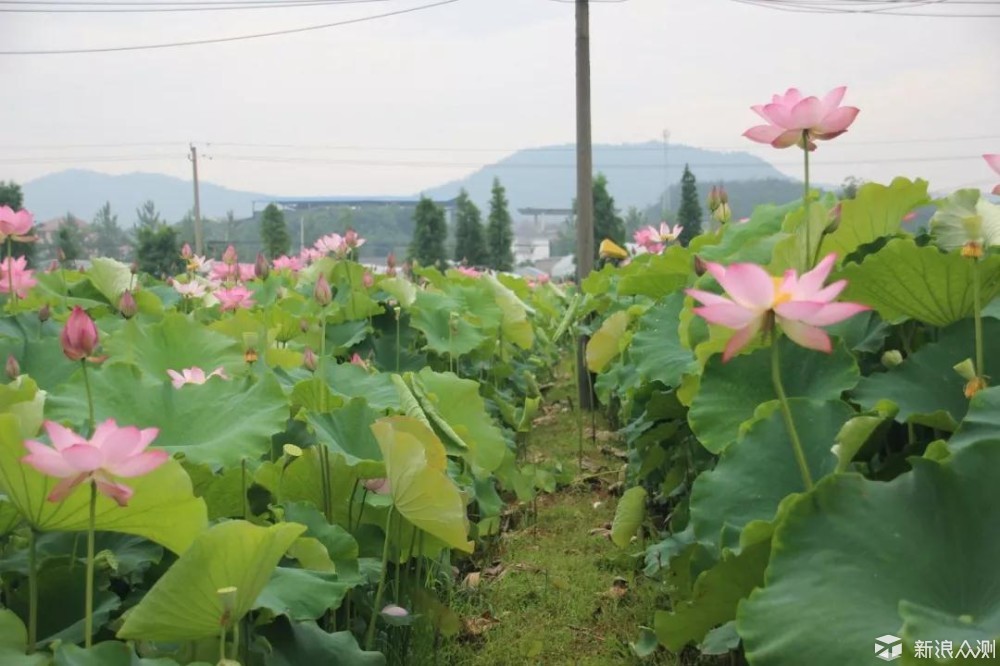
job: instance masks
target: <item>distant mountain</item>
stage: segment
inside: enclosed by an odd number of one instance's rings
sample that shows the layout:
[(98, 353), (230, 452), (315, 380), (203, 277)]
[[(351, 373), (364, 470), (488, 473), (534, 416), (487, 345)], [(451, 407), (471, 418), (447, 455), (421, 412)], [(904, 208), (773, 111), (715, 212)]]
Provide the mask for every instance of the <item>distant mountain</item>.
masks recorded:
[[(663, 144), (658, 142), (619, 145), (601, 144), (594, 147), (595, 172), (601, 172), (608, 178), (610, 191), (620, 209), (635, 206), (642, 209), (660, 200), (667, 184), (679, 183), (685, 163), (689, 165), (699, 182), (705, 183), (767, 179), (789, 179), (764, 160), (743, 152), (718, 152), (682, 145), (670, 145), (665, 160)], [(523, 207), (556, 208), (570, 208), (576, 192), (575, 145), (568, 144), (521, 150), (495, 164), (484, 167), (465, 178), (426, 190), (424, 194), (434, 198), (446, 199), (455, 197), (463, 186), (478, 205), (486, 205), (494, 177), (499, 177), (506, 189), (512, 210)]]
[[(162, 174), (150, 173), (136, 173), (121, 175), (104, 174), (87, 170), (73, 169), (47, 175), (23, 184), (24, 204), (40, 220), (55, 218), (69, 212), (89, 221), (103, 204), (109, 201), (122, 226), (129, 227), (135, 223), (135, 210), (146, 200), (153, 200), (163, 219), (170, 222), (179, 221), (193, 206), (192, 182)], [(228, 210), (233, 210), (237, 218), (249, 217), (251, 213), (251, 201), (268, 198), (262, 194), (234, 190), (202, 181), (200, 191), (202, 215), (206, 217), (223, 217)]]

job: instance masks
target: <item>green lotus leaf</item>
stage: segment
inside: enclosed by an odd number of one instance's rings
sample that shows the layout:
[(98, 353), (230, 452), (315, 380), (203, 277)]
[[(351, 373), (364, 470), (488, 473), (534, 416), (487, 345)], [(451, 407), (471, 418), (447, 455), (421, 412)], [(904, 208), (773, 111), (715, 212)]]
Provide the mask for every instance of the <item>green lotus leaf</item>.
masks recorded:
[(903, 664), (922, 663), (913, 656), (914, 641), (949, 640), (994, 640), (1000, 633), (1000, 600), (994, 592), (1000, 585), (1000, 574), (995, 565), (1000, 555), (1000, 539), (990, 507), (1000, 505), (1000, 438), (965, 447), (943, 462), (910, 458), (913, 470), (887, 482), (867, 480), (858, 474), (833, 475), (819, 483), (812, 493), (797, 498), (777, 530), (764, 586), (739, 606), (738, 627), (748, 661), (754, 666), (785, 666), (791, 663), (818, 666), (860, 666), (873, 663), (873, 640), (888, 633), (904, 639)]
[[(274, 377), (268, 373), (251, 385), (247, 379), (224, 380), (213, 378), (201, 385), (187, 384), (175, 390), (169, 382), (150, 383), (141, 380), (133, 366), (113, 365), (97, 371), (90, 369), (90, 380), (94, 396), (96, 420), (115, 418), (119, 424), (160, 428), (155, 445), (174, 453), (182, 453), (192, 462), (221, 466), (237, 466), (243, 458), (256, 459), (271, 451), (271, 435), (284, 429), (289, 411), (283, 392)], [(49, 397), (46, 406), (47, 417), (79, 424), (85, 421), (87, 412), (86, 393), (79, 373), (70, 384), (64, 385), (62, 393)]]
[(698, 372), (698, 365), (691, 351), (682, 345), (679, 333), (679, 317), (684, 304), (684, 296), (681, 292), (669, 296), (649, 309), (639, 321), (639, 329), (632, 338), (629, 354), (630, 361), (636, 365), (642, 379), (652, 382), (659, 381), (669, 387), (679, 386), (683, 375)]
[(412, 309), (411, 325), (423, 333), (427, 341), (427, 348), (439, 354), (446, 354), (456, 358), (468, 353), (482, 345), (488, 339), (477, 326), (465, 318), (463, 307), (457, 300), (445, 294), (422, 291), (418, 293)]
[(413, 304), (416, 299), (417, 293), (417, 288), (412, 282), (403, 278), (395, 277), (381, 280), (377, 286), (395, 298), (398, 303), (404, 308), (408, 308)]
[(231, 374), (239, 371), (244, 364), (242, 348), (238, 343), (223, 335), (206, 328), (187, 316), (177, 313), (168, 313), (161, 322), (152, 325), (141, 323), (134, 319), (129, 321), (105, 341), (104, 346), (109, 356), (108, 364), (127, 363), (136, 365), (148, 376), (156, 381), (169, 381), (168, 369), (179, 371), (186, 368), (199, 367), (208, 373), (220, 366)]
[(27, 655), (27, 630), (20, 619), (11, 609), (0, 609), (0, 663), (11, 666), (46, 666), (50, 663), (47, 655), (41, 653), (37, 654)]
[(841, 201), (840, 224), (834, 232), (823, 237), (820, 256), (833, 252), (843, 259), (859, 247), (884, 237), (899, 233), (904, 216), (917, 208), (930, 202), (927, 192), (928, 183), (920, 179), (913, 181), (900, 177), (887, 186), (876, 183), (866, 183), (859, 188), (854, 199)]
[[(218, 636), (220, 626), (239, 621), (253, 606), (255, 601), (270, 579), (278, 563), (291, 544), (306, 530), (305, 526), (292, 523), (283, 523), (264, 528), (242, 521), (230, 521), (217, 524), (202, 533), (176, 563), (171, 566), (142, 599), (125, 617), (125, 621), (118, 633), (118, 638), (160, 641), (187, 641)], [(218, 590), (231, 587), (237, 588), (231, 607), (227, 611)]]
[(628, 310), (621, 310), (611, 315), (605, 319), (601, 326), (588, 341), (586, 352), (587, 367), (592, 372), (598, 373), (604, 370), (610, 362), (616, 358), (621, 352), (621, 345), (630, 321), (630, 316)]
[(480, 280), (491, 289), (495, 299), (496, 305), (500, 308), (502, 315), (501, 327), (504, 340), (510, 341), (523, 349), (530, 349), (534, 342), (534, 332), (528, 317), (532, 310), (513, 290), (503, 284), (494, 276), (486, 274)]
[(349, 631), (326, 633), (313, 622), (289, 623), (282, 619), (262, 630), (272, 649), (265, 659), (265, 666), (302, 666), (316, 664), (335, 664), (339, 666), (386, 666), (385, 656), (379, 652), (365, 651), (360, 648), (354, 635)]
[(358, 398), (364, 398), (372, 409), (381, 412), (389, 410), (398, 411), (402, 406), (390, 373), (379, 373), (371, 374), (365, 369), (350, 363), (327, 363), (325, 367), (325, 378), (333, 394), (347, 399)]
[(287, 521), (305, 525), (307, 529), (306, 535), (317, 539), (324, 547), (331, 560), (340, 561), (357, 559), (359, 552), (358, 543), (350, 533), (338, 525), (330, 525), (320, 511), (313, 505), (303, 502), (285, 502), (284, 507), (284, 517)]
[[(322, 511), (324, 499), (322, 488), (322, 465), (318, 447), (311, 447), (282, 470), (262, 465), (255, 480), (266, 488), (282, 502), (308, 502)], [(338, 525), (348, 526), (350, 517), (352, 526), (358, 519), (362, 491), (355, 488), (362, 478), (358, 466), (350, 467), (340, 455), (329, 455), (328, 460), (328, 473), (331, 501), (332, 521)], [(276, 472), (273, 479), (265, 479), (262, 473), (266, 468)], [(370, 506), (365, 512), (366, 520), (374, 513)], [(356, 495), (352, 504), (352, 494)], [(379, 524), (385, 524), (383, 519)]]
[(645, 519), (647, 492), (642, 486), (635, 486), (625, 491), (618, 503), (611, 529), (611, 540), (620, 548), (626, 548), (637, 533)]
[(32, 438), (38, 433), (42, 426), (46, 392), (39, 390), (37, 384), (28, 376), (23, 375), (4, 385), (0, 385), (0, 413), (6, 413), (14, 415), (19, 420), (21, 435), (25, 438)]
[[(193, 496), (190, 478), (178, 462), (172, 459), (148, 474), (125, 481), (135, 492), (126, 508), (99, 494), (96, 509), (96, 529), (138, 535), (159, 543), (177, 553), (183, 553), (208, 523), (204, 501)], [(46, 499), (58, 480), (44, 475), (19, 460), (28, 453), (22, 441), (17, 420), (9, 415), (0, 415), (0, 487), (24, 518), (38, 530), (84, 531), (88, 529), (89, 505), (89, 492), (85, 484), (81, 484), (63, 502), (53, 503)]]
[[(69, 643), (61, 644), (55, 655), (54, 666), (178, 666), (178, 662), (168, 658), (139, 658), (135, 653), (133, 647), (125, 643), (114, 641), (106, 641), (95, 645), (88, 649)], [(188, 666), (209, 666), (208, 662), (193, 662)]]
[(329, 448), (332, 453), (341, 455), (349, 466), (360, 466), (359, 472), (363, 477), (372, 478), (379, 476), (383, 473), (382, 455), (377, 441), (372, 434), (370, 427), (379, 416), (363, 398), (355, 398), (342, 407), (327, 413), (308, 412), (306, 419), (315, 432), (319, 442)]
[[(750, 354), (738, 356), (724, 364), (719, 356), (712, 357), (703, 372), (700, 388), (692, 403), (688, 416), (688, 423), (704, 447), (713, 453), (719, 453), (736, 440), (742, 424), (750, 420), (759, 405), (777, 399), (770, 376), (771, 349), (760, 349)], [(799, 347), (786, 338), (779, 340), (782, 380), (788, 397), (803, 397), (821, 401), (838, 399), (843, 391), (853, 388), (858, 381), (859, 371), (853, 356), (840, 344), (835, 345), (831, 355)]]
[[(946, 326), (972, 315), (974, 309), (973, 280), (977, 267), (977, 263), (954, 253), (945, 253), (932, 246), (919, 247), (912, 239), (894, 239), (876, 253), (867, 256), (862, 264), (849, 264), (840, 275), (849, 281), (842, 297), (844, 301), (854, 301), (873, 306), (884, 319), (893, 322), (909, 318), (936, 326)], [(993, 256), (977, 262), (984, 304), (1000, 291), (1000, 256)]]
[(679, 245), (673, 245), (660, 254), (647, 254), (636, 258), (627, 266), (619, 270), (621, 274), (617, 291), (619, 297), (641, 295), (655, 299), (659, 299), (675, 292), (686, 285), (693, 272), (693, 261), (690, 250)]
[(982, 440), (995, 438), (1000, 436), (1000, 386), (979, 391), (970, 401), (968, 411), (955, 433), (948, 442), (949, 449), (956, 451)]
[[(806, 491), (795, 457), (792, 442), (780, 410), (774, 403), (766, 416), (752, 422), (740, 439), (725, 449), (715, 468), (699, 475), (694, 481), (690, 502), (690, 521), (697, 539), (718, 551), (724, 548), (739, 553), (743, 529), (753, 521), (772, 521), (780, 504), (789, 495)], [(837, 460), (831, 451), (839, 431), (854, 411), (842, 401), (818, 401), (796, 398), (789, 401), (792, 414), (814, 482), (836, 470)]]
[(122, 293), (129, 288), (134, 280), (131, 269), (129, 265), (110, 258), (102, 257), (96, 257), (91, 260), (90, 266), (86, 272), (86, 277), (95, 288), (104, 296), (108, 303), (117, 308), (118, 302)]
[(705, 260), (724, 263), (749, 262), (765, 265), (770, 262), (774, 245), (779, 241), (783, 222), (788, 214), (801, 208), (801, 202), (797, 201), (779, 206), (768, 204), (757, 206), (747, 222), (739, 224), (728, 224), (723, 228), (720, 242), (705, 245), (712, 237), (706, 234), (698, 237), (692, 243), (699, 257)]
[(449, 440), (470, 452), (470, 461), (486, 472), (492, 472), (500, 466), (507, 451), (506, 443), (502, 432), (494, 424), (479, 393), (479, 383), (474, 380), (463, 379), (451, 373), (437, 373), (427, 368), (413, 376), (413, 388), (426, 414)]
[(957, 250), (970, 241), (980, 243), (985, 247), (1000, 246), (1000, 206), (991, 203), (976, 189), (963, 189), (955, 192), (942, 201), (938, 210), (931, 220), (930, 227), (938, 246), (947, 251)]
[[(881, 401), (890, 400), (898, 406), (897, 421), (924, 425), (946, 431), (954, 431), (969, 409), (969, 401), (964, 394), (965, 380), (955, 372), (954, 366), (969, 357), (973, 348), (974, 334), (972, 321), (962, 321), (941, 331), (936, 342), (929, 342), (892, 369), (862, 378), (852, 396), (866, 410), (876, 409)], [(1000, 320), (983, 319), (986, 370), (988, 376), (1000, 377)]]
[(382, 418), (371, 427), (383, 454), (395, 509), (414, 526), (440, 539), (451, 547), (466, 552), (473, 552), (473, 543), (468, 540), (465, 504), (458, 489), (445, 472), (447, 459), (443, 445), (433, 432), (418, 421), (408, 416)]
[(285, 615), (292, 621), (314, 620), (322, 616), (327, 610), (339, 608), (346, 594), (355, 585), (339, 580), (336, 574), (311, 571), (293, 568), (278, 567), (254, 603), (253, 609), (265, 608), (276, 615)]

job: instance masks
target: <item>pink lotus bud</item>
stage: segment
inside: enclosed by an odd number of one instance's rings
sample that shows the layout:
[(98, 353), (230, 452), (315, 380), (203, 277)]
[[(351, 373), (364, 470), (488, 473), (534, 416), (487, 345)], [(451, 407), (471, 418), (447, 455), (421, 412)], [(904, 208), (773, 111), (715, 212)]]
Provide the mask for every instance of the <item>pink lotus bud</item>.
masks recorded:
[(130, 319), (136, 315), (138, 311), (137, 303), (131, 291), (132, 290), (125, 290), (120, 299), (118, 308), (121, 315), (126, 319)]
[(186, 260), (190, 260), (193, 256), (193, 251), (188, 243), (184, 243), (181, 252), (181, 257)]
[(17, 379), (20, 375), (20, 367), (18, 361), (13, 355), (9, 355), (5, 367), (7, 375), (11, 380)]
[(707, 271), (707, 267), (705, 261), (696, 255), (694, 258), (694, 270), (697, 276), (700, 277), (704, 275)]
[(389, 480), (385, 478), (366, 479), (363, 483), (364, 487), (369, 491), (377, 494), (386, 495), (390, 493), (391, 489)]
[(384, 607), (381, 612), (384, 615), (392, 617), (401, 618), (407, 617), (409, 613), (406, 609), (394, 604), (391, 604)]
[(728, 194), (724, 187), (720, 185), (718, 188), (718, 192), (719, 200), (720, 204), (724, 205), (729, 203)]
[(710, 211), (715, 211), (721, 203), (720, 199), (719, 190), (718, 186), (713, 186), (710, 191), (707, 201), (707, 205)]
[(259, 279), (263, 280), (267, 278), (269, 274), (270, 268), (269, 264), (263, 253), (258, 252), (254, 266), (254, 275)]
[(374, 276), (370, 273), (366, 272), (363, 277), (363, 285), (367, 288), (371, 288), (374, 284)]
[(356, 353), (351, 356), (350, 363), (353, 365), (367, 369), (367, 364), (359, 354)]
[(314, 290), (314, 297), (321, 306), (327, 306), (332, 300), (332, 290), (324, 274), (321, 273), (316, 283)]
[(137, 275), (140, 271), (139, 272), (139, 267), (137, 262), (133, 261), (130, 265), (130, 271), (132, 275)]
[(225, 264), (230, 265), (235, 265), (238, 261), (238, 255), (233, 245), (229, 245), (223, 254), (222, 259)]
[(310, 348), (306, 347), (303, 357), (303, 365), (309, 372), (315, 372), (318, 366), (318, 359), (314, 351)]
[(85, 310), (75, 305), (73, 310), (63, 329), (60, 338), (64, 353), (69, 359), (74, 361), (83, 360), (90, 356), (99, 344), (99, 335), (97, 327)]
[(51, 317), (51, 310), (48, 302), (39, 309), (38, 314), (39, 322), (43, 323), (47, 322)]

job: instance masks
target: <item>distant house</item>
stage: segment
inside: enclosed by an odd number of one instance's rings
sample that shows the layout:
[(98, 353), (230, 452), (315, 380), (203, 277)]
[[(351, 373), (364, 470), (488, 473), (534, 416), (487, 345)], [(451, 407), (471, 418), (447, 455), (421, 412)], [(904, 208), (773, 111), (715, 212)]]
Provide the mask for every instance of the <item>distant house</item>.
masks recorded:
[(82, 236), (86, 235), (88, 231), (88, 226), (86, 222), (74, 216), (70, 215), (51, 219), (34, 226), (34, 233), (42, 244), (49, 245), (57, 245), (59, 228), (69, 219), (72, 224), (76, 225)]

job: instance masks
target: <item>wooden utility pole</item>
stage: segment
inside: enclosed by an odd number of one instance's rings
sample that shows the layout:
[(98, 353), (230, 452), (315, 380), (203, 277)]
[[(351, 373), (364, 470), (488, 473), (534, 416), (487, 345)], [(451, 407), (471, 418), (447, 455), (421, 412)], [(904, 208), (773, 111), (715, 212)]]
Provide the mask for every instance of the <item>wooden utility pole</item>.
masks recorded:
[[(576, 251), (577, 285), (581, 285), (584, 278), (592, 271), (594, 263), (594, 229), (592, 141), (591, 117), (589, 0), (576, 0), (576, 105), (577, 127), (577, 227)], [(581, 409), (592, 410), (594, 405), (591, 377), (587, 367), (585, 351), (588, 338), (581, 335), (577, 351), (579, 404)]]
[(192, 161), (193, 173), (194, 201), (194, 220), (195, 242), (195, 254), (200, 255), (204, 255), (204, 244), (202, 222), (200, 212), (200, 196), (198, 172), (198, 159), (196, 146), (191, 143), (189, 159)]

